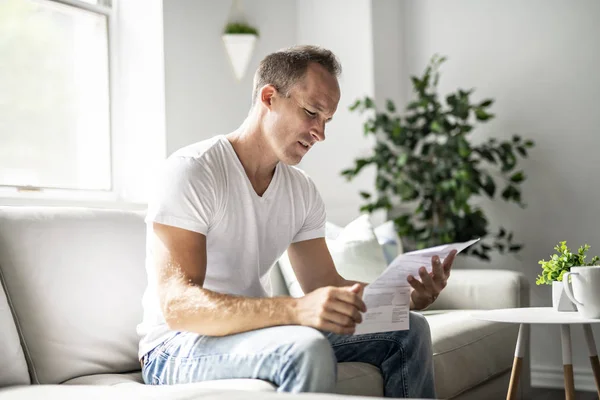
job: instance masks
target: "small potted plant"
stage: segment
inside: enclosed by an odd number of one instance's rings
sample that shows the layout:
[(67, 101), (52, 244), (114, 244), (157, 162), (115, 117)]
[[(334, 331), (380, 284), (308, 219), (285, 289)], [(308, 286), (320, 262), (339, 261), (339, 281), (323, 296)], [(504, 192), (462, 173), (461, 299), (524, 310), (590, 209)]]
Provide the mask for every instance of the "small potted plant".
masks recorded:
[(247, 23), (246, 22), (231, 22), (227, 24), (224, 30), (222, 38), (231, 62), (235, 75), (238, 80), (242, 79), (244, 75), (252, 54), (256, 41), (259, 36), (258, 30)]
[(590, 248), (587, 243), (579, 248), (577, 253), (572, 253), (568, 247), (566, 241), (562, 241), (553, 248), (557, 252), (551, 255), (548, 261), (542, 259), (538, 262), (542, 268), (542, 274), (537, 276), (536, 285), (541, 285), (543, 284), (552, 285), (552, 293), (553, 307), (558, 311), (577, 311), (576, 307), (568, 298), (564, 292), (563, 287), (563, 277), (566, 272), (569, 272), (571, 267), (582, 266), (596, 266), (600, 260), (600, 257), (594, 256), (590, 262), (586, 263), (586, 254)]

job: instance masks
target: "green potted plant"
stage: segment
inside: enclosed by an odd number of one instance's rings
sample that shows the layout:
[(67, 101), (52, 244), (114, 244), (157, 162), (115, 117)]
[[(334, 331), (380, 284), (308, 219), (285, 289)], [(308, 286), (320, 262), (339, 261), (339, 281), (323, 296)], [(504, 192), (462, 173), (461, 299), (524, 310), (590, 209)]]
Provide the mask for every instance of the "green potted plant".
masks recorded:
[(586, 254), (591, 247), (587, 244), (579, 247), (577, 253), (573, 253), (569, 248), (566, 241), (562, 241), (554, 247), (555, 253), (551, 255), (548, 261), (543, 259), (538, 262), (541, 266), (542, 272), (537, 278), (536, 285), (541, 285), (543, 284), (552, 285), (552, 295), (553, 307), (559, 311), (577, 311), (576, 307), (568, 298), (566, 294), (563, 290), (563, 277), (565, 273), (569, 272), (571, 267), (588, 266), (597, 266), (600, 260), (600, 257), (594, 256), (590, 262), (586, 262), (587, 255)]
[(371, 155), (356, 159), (353, 166), (341, 172), (349, 180), (357, 176), (366, 166), (376, 167), (375, 193), (360, 192), (365, 202), (359, 210), (370, 213), (383, 209), (393, 221), (406, 249), (417, 249), (453, 242), (462, 242), (477, 238), (483, 239), (477, 244), (466, 250), (466, 254), (490, 261), (489, 253), (494, 249), (502, 253), (519, 251), (523, 245), (513, 242), (513, 234), (500, 226), (496, 234), (489, 231), (487, 216), (476, 201), (482, 197), (494, 198), (499, 191), (503, 200), (525, 207), (522, 200), (520, 187), (526, 178), (524, 171), (517, 168), (519, 158), (527, 157), (529, 150), (535, 143), (514, 134), (509, 140), (490, 139), (474, 142), (472, 134), (477, 125), (491, 120), (495, 116), (489, 111), (494, 101), (489, 99), (476, 102), (471, 100), (472, 90), (458, 90), (441, 99), (437, 91), (440, 65), (445, 61), (445, 57), (434, 56), (421, 77), (412, 76), (412, 83), (416, 97), (406, 107), (404, 115), (399, 115), (393, 101), (387, 100), (385, 109), (379, 109), (371, 98), (358, 99), (349, 110), (369, 114), (363, 126), (365, 134), (375, 136), (375, 145)]
[(238, 81), (242, 79), (244, 75), (251, 57), (256, 41), (259, 36), (259, 31), (254, 27), (244, 22), (237, 21), (235, 22), (229, 22), (225, 27), (222, 37), (224, 44), (232, 65), (234, 73)]

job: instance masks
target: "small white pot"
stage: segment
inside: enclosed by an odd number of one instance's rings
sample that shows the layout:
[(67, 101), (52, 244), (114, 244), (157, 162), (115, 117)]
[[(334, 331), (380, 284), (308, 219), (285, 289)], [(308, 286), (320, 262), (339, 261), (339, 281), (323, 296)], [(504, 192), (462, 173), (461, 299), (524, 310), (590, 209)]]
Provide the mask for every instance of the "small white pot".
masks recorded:
[(553, 281), (552, 284), (552, 298), (553, 308), (558, 311), (577, 311), (575, 304), (573, 304), (564, 291), (563, 282)]

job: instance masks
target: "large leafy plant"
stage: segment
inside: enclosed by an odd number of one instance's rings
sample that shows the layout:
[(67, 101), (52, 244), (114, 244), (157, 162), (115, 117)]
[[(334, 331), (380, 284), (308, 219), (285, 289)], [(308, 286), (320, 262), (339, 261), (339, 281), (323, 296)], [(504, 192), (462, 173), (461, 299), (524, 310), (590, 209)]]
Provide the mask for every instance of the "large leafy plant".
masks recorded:
[(467, 249), (466, 253), (489, 261), (489, 252), (495, 249), (502, 253), (519, 251), (523, 245), (513, 242), (513, 234), (502, 226), (494, 233), (489, 232), (487, 216), (475, 200), (483, 196), (494, 199), (498, 191), (503, 200), (525, 207), (522, 200), (520, 186), (526, 178), (524, 171), (517, 168), (518, 158), (527, 156), (534, 142), (514, 134), (510, 140), (489, 139), (476, 144), (470, 136), (477, 125), (491, 120), (494, 116), (490, 111), (493, 102), (490, 98), (476, 103), (471, 100), (472, 90), (459, 90), (446, 96), (444, 104), (437, 91), (440, 65), (445, 61), (444, 57), (434, 56), (421, 77), (411, 77), (416, 97), (407, 106), (403, 116), (399, 115), (394, 103), (388, 99), (385, 109), (379, 110), (371, 98), (358, 99), (349, 110), (368, 114), (364, 127), (365, 135), (374, 135), (376, 139), (373, 153), (368, 157), (356, 159), (353, 167), (341, 172), (349, 180), (357, 176), (366, 166), (376, 167), (375, 193), (360, 192), (366, 203), (359, 209), (365, 213), (383, 209), (394, 219), (396, 229), (408, 248), (422, 248), (451, 242), (482, 238), (478, 245)]
[(597, 266), (600, 260), (600, 257), (594, 256), (591, 261), (586, 263), (586, 253), (591, 247), (587, 244), (580, 246), (577, 253), (572, 253), (568, 247), (566, 241), (562, 241), (554, 247), (555, 254), (550, 255), (550, 259), (546, 261), (543, 259), (538, 262), (542, 268), (542, 274), (537, 276), (536, 285), (546, 284), (550, 284), (554, 281), (558, 281), (562, 282), (564, 274), (570, 271), (570, 268), (574, 266)]

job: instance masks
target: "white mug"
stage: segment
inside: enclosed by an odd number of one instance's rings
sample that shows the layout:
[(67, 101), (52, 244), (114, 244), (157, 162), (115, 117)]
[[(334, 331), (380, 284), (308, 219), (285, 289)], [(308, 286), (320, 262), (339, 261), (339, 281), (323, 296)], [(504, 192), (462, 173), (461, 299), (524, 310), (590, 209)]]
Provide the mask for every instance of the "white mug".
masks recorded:
[[(563, 274), (563, 281), (564, 291), (572, 302), (576, 305), (580, 315), (586, 318), (595, 319), (600, 318), (600, 266), (583, 266), (581, 267), (571, 267), (570, 272)], [(571, 283), (569, 282), (571, 277)]]

